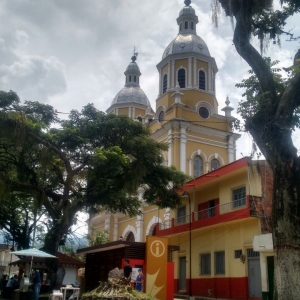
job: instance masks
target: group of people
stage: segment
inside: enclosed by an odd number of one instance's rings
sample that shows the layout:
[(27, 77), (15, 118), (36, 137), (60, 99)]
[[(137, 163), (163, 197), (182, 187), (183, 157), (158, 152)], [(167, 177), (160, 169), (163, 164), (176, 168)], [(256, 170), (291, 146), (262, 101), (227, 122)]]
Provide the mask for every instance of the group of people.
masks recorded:
[[(144, 277), (143, 273), (141, 268), (138, 269), (138, 274), (135, 281), (135, 288), (137, 291), (142, 292), (143, 291)], [(124, 264), (125, 264), (124, 271), (124, 276), (128, 282), (129, 283), (131, 282), (132, 272), (132, 268), (128, 259), (125, 259)]]
[[(20, 287), (20, 283), (17, 275), (14, 275), (7, 281), (6, 286), (2, 287), (4, 288), (5, 287), (5, 295), (4, 296), (8, 298), (13, 298), (13, 291), (19, 288)], [(32, 275), (32, 282), (33, 286), (34, 300), (38, 300), (40, 292), (41, 284), (42, 283), (40, 274), (38, 270), (35, 270)], [(24, 279), (28, 276), (24, 275)]]

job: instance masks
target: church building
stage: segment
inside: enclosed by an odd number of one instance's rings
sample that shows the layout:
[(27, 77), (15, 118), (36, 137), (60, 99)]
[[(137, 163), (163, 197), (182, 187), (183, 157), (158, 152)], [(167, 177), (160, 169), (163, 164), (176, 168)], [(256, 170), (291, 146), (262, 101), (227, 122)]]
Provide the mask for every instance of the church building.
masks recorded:
[[(216, 77), (218, 70), (216, 62), (203, 39), (197, 33), (198, 18), (190, 0), (185, 0), (177, 18), (178, 34), (167, 46), (157, 67), (159, 77), (156, 107), (152, 108), (149, 100), (142, 89), (141, 71), (137, 63), (137, 52), (133, 56), (125, 71), (125, 85), (114, 98), (106, 112), (118, 115), (126, 115), (150, 128), (153, 139), (169, 144), (168, 150), (163, 154), (165, 166), (174, 166), (193, 178), (183, 188), (183, 205), (176, 210), (162, 209), (144, 203), (140, 194), (142, 215), (135, 217), (130, 217), (123, 214), (109, 214), (105, 213), (92, 216), (90, 226), (93, 232), (104, 230), (108, 232), (111, 245), (107, 251), (115, 249), (120, 238), (130, 246), (133, 242), (141, 244), (145, 242), (147, 236), (165, 237), (173, 247), (170, 251), (168, 259), (174, 263), (174, 295), (200, 297), (217, 299), (262, 299), (262, 292), (259, 257), (259, 253), (253, 250), (253, 236), (271, 232), (271, 202), (272, 188), (270, 179), (272, 175), (266, 162), (254, 162), (248, 157), (236, 160), (236, 143), (240, 135), (233, 132), (231, 124), (234, 119), (231, 114), (233, 109), (227, 97), (226, 106), (220, 109), (216, 96)], [(96, 253), (97, 249), (84, 248), (81, 253)]]

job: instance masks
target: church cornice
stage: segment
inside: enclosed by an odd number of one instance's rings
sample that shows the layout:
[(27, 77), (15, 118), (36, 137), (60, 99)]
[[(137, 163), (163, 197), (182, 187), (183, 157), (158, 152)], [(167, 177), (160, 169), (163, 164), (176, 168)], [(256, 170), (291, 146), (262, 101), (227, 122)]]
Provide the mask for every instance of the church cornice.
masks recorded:
[(163, 124), (161, 128), (152, 133), (151, 136), (154, 139), (158, 139), (167, 133), (171, 129), (179, 129), (183, 127), (187, 129), (188, 131), (209, 136), (213, 136), (224, 139), (228, 137), (229, 136), (233, 136), (234, 140), (237, 140), (241, 135), (236, 133), (230, 132), (208, 127), (202, 125), (194, 124), (191, 122), (185, 119), (179, 118), (174, 118), (174, 119), (167, 121)]

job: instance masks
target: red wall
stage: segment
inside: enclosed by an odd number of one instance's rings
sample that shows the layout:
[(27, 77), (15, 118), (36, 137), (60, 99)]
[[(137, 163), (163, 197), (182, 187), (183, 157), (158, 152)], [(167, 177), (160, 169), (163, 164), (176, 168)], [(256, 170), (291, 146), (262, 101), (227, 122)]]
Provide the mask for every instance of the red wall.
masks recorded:
[(167, 296), (166, 300), (173, 300), (174, 298), (174, 262), (168, 262), (167, 265)]
[[(243, 277), (241, 278), (216, 278), (196, 279), (192, 279), (192, 295), (197, 296), (217, 298), (221, 298), (239, 300), (245, 300), (249, 299), (248, 292), (248, 277)], [(179, 294), (178, 292), (179, 280), (175, 278), (174, 287), (174, 293)], [(187, 289), (189, 288), (189, 281), (188, 278), (186, 283)], [(188, 289), (185, 294), (190, 294)], [(208, 290), (212, 293), (209, 295)]]

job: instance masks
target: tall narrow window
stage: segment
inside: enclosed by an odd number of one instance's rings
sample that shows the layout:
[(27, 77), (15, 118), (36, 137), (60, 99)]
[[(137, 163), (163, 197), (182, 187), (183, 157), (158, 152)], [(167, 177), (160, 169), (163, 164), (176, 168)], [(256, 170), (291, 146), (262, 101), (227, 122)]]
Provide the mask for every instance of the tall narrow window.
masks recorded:
[(206, 89), (206, 81), (205, 72), (202, 70), (200, 70), (199, 73), (199, 89), (204, 90)]
[(215, 170), (219, 168), (220, 167), (220, 163), (217, 159), (213, 159), (211, 162), (211, 170)]
[(221, 251), (219, 252), (215, 252), (215, 274), (225, 274), (225, 251)]
[(191, 22), (191, 29), (194, 30), (194, 22)]
[(129, 82), (131, 82), (131, 75), (129, 75)]
[(185, 21), (185, 29), (188, 29), (188, 21)]
[(179, 68), (178, 75), (178, 81), (180, 88), (185, 88), (186, 76), (186, 74), (185, 69), (181, 68), (180, 70)]
[(134, 76), (134, 82), (136, 82), (136, 76)]
[(196, 157), (195, 155), (194, 162), (194, 177), (198, 177), (202, 175), (203, 173), (203, 160), (201, 156), (197, 155)]
[(209, 253), (207, 254), (200, 254), (200, 275), (207, 275), (211, 274), (211, 254)]
[(167, 89), (167, 74), (165, 74), (163, 78), (163, 94), (166, 93)]

